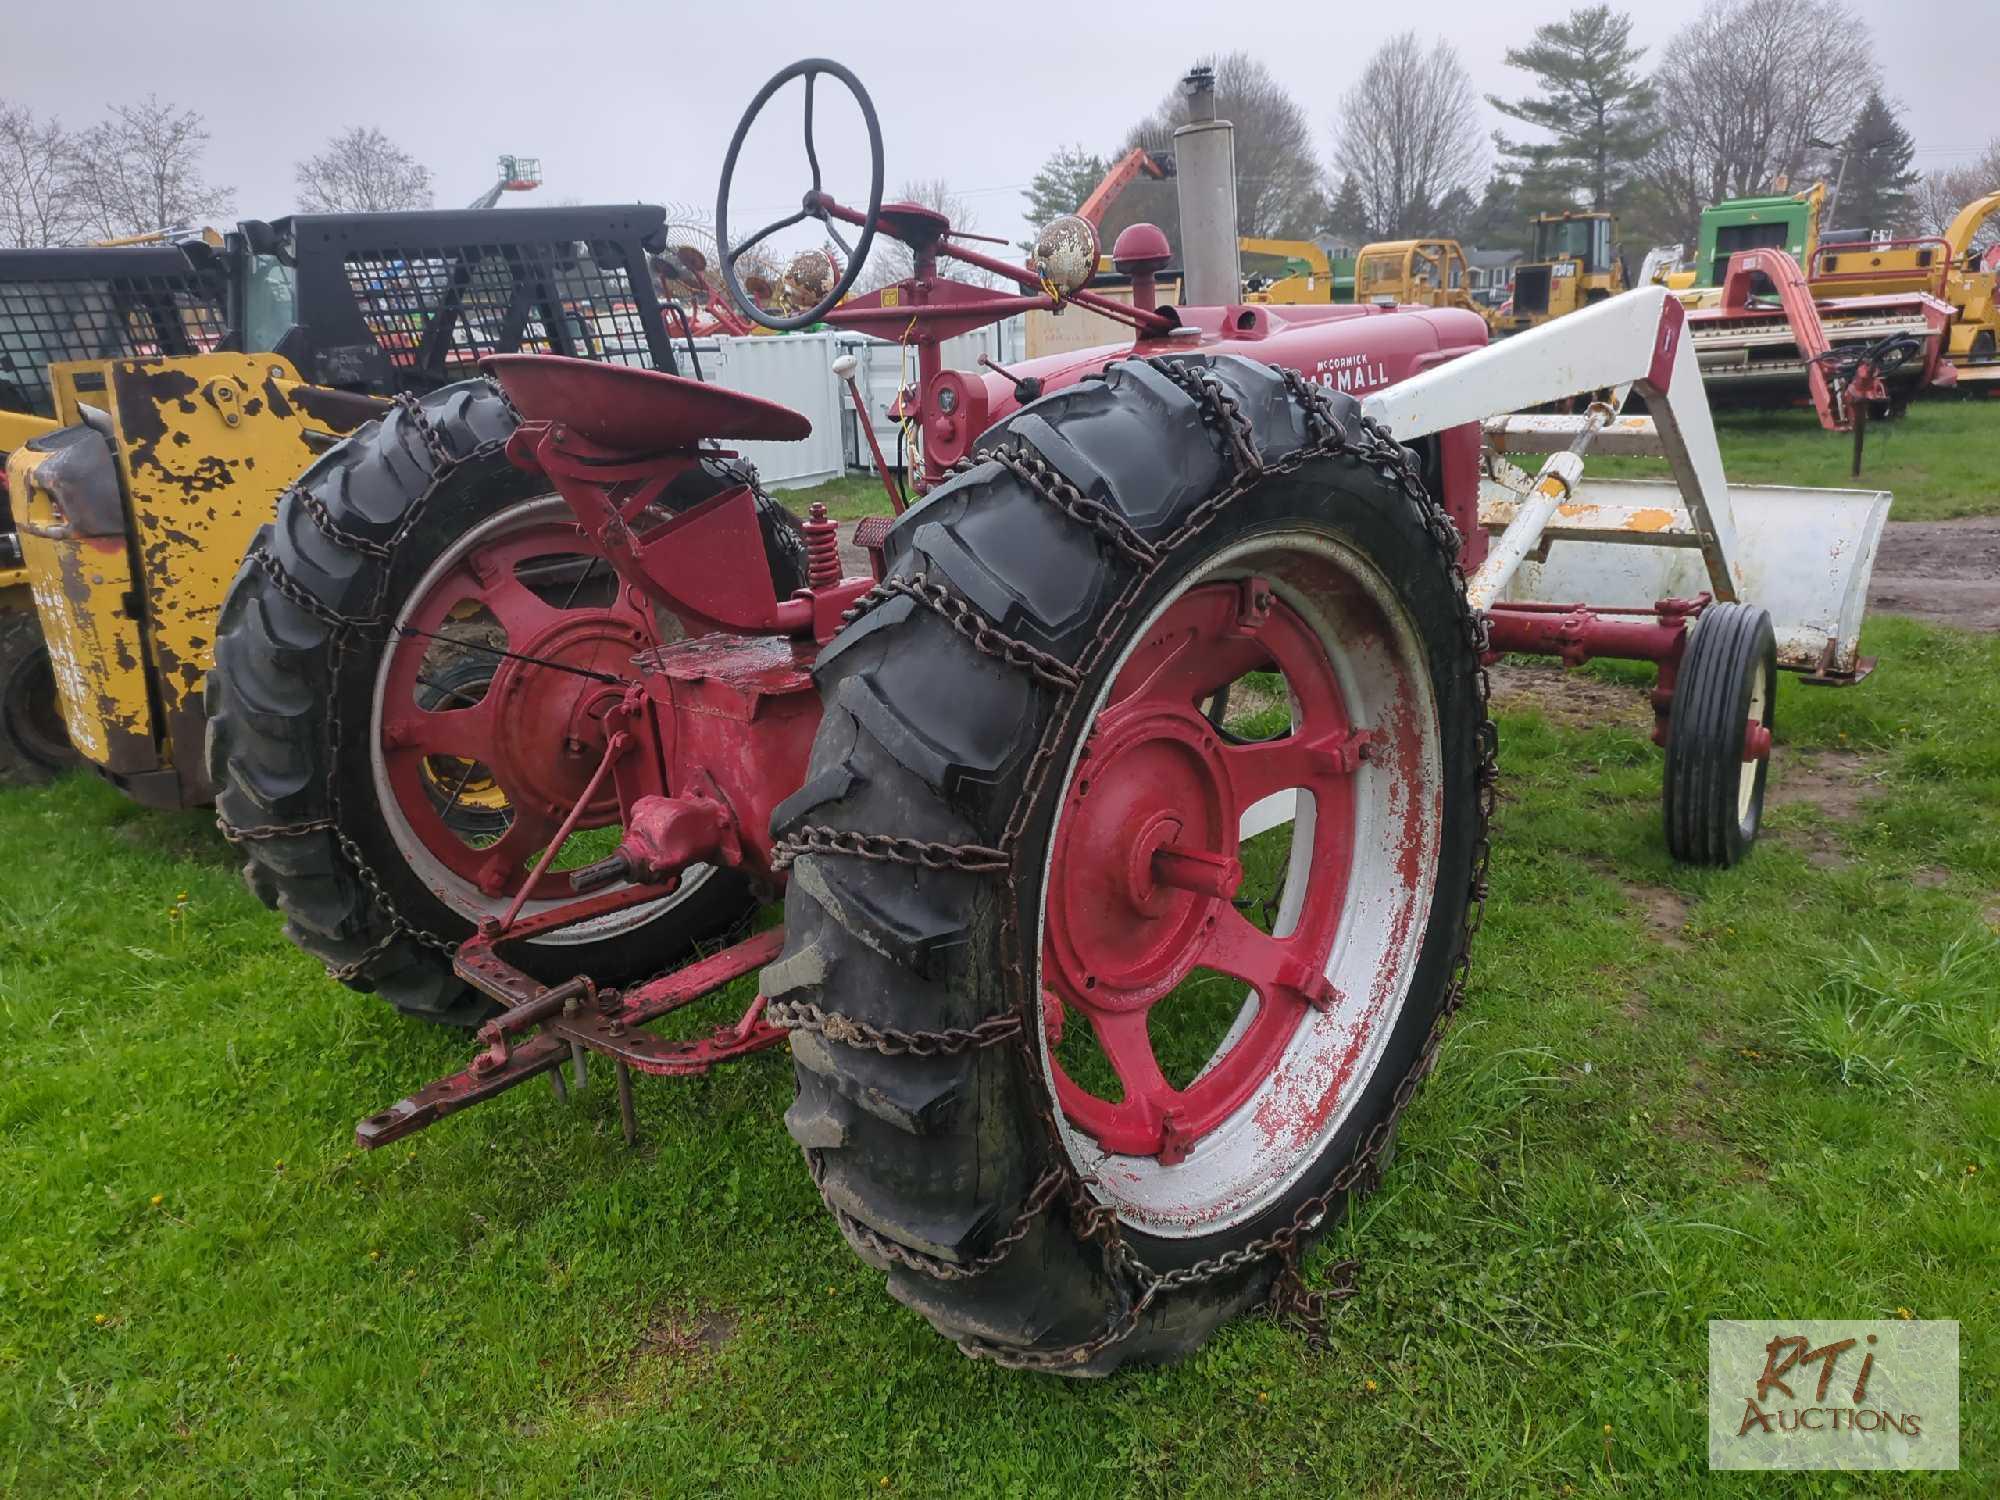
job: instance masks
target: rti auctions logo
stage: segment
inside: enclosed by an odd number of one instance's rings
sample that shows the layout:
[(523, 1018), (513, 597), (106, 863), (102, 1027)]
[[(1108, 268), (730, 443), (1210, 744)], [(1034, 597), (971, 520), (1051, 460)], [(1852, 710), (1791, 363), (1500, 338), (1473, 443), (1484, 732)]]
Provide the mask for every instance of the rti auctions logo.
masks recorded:
[[(1868, 1333), (1848, 1405), (1825, 1405), (1841, 1357), (1857, 1347), (1858, 1339), (1852, 1336), (1813, 1347), (1805, 1334), (1773, 1337), (1765, 1346), (1765, 1364), (1745, 1402), (1738, 1437), (1757, 1429), (1767, 1434), (1812, 1431), (1855, 1434), (1882, 1431), (1886, 1424), (1907, 1438), (1921, 1438), (1922, 1413), (1912, 1411), (1894, 1412), (1865, 1404), (1876, 1357), (1877, 1334)], [(1820, 1365), (1810, 1407), (1800, 1403), (1786, 1377), (1801, 1380), (1813, 1364)], [(1774, 1403), (1773, 1392), (1785, 1398)]]
[(1957, 1469), (1959, 1427), (1957, 1322), (1890, 1320), (1851, 1321), (1801, 1320), (1754, 1322), (1715, 1321), (1709, 1324), (1709, 1462), (1714, 1469)]

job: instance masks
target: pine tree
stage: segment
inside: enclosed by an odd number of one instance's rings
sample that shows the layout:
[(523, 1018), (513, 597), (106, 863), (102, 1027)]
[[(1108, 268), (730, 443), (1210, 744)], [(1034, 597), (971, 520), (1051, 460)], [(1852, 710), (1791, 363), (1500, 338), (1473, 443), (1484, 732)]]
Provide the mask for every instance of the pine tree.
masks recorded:
[(1840, 226), (1898, 232), (1910, 226), (1914, 216), (1914, 190), (1918, 177), (1913, 168), (1914, 142), (1891, 106), (1878, 91), (1870, 91), (1845, 140), (1846, 165), (1834, 211)]
[[(1074, 213), (1097, 186), (1109, 168), (1102, 157), (1087, 151), (1079, 144), (1060, 148), (1046, 160), (1023, 194), (1028, 202), (1023, 214), (1034, 232), (1061, 215)], [(1033, 250), (1033, 236), (1021, 248)]]
[(1528, 236), (1525, 213), (1519, 197), (1519, 185), (1503, 174), (1495, 173), (1486, 183), (1479, 202), (1466, 221), (1461, 238), (1466, 243), (1481, 249), (1526, 249)]
[(1523, 198), (1537, 210), (1556, 210), (1581, 201), (1593, 209), (1616, 209), (1626, 197), (1636, 165), (1656, 136), (1649, 117), (1655, 101), (1653, 89), (1633, 68), (1645, 49), (1629, 46), (1632, 18), (1601, 4), (1575, 9), (1566, 19), (1537, 27), (1531, 45), (1506, 51), (1506, 64), (1534, 75), (1540, 94), (1512, 101), (1488, 95), (1488, 102), (1508, 117), (1546, 132), (1552, 138), (1543, 142), (1512, 140), (1500, 132), (1494, 137), (1509, 170), (1519, 175)]
[(1327, 209), (1325, 227), (1335, 238), (1353, 239), (1358, 243), (1372, 237), (1373, 227), (1369, 224), (1366, 206), (1358, 185), (1350, 174), (1342, 179), (1337, 194)]

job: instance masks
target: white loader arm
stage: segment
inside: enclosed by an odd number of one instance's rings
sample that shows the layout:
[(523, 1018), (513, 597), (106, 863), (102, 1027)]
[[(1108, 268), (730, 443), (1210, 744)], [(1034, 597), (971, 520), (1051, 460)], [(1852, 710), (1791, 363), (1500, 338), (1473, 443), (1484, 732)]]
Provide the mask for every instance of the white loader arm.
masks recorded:
[(1661, 450), (1670, 465), (1708, 575), (1709, 590), (1718, 600), (1734, 600), (1742, 593), (1735, 521), (1707, 400), (1680, 302), (1661, 287), (1640, 287), (1450, 361), (1366, 397), (1363, 412), (1388, 426), (1394, 437), (1404, 441), (1468, 423), (1600, 391), (1635, 386), (1646, 399)]

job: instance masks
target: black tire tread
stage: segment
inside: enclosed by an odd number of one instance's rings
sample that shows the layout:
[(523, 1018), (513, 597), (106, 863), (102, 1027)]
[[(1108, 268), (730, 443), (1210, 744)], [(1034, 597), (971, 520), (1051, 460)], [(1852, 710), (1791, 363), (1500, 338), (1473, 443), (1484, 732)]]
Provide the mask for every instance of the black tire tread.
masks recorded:
[(1761, 813), (1762, 789), (1753, 800), (1749, 832), (1744, 833), (1737, 812), (1738, 777), (1748, 692), (1746, 675), (1758, 661), (1770, 662), (1774, 651), (1772, 626), (1766, 610), (1743, 602), (1709, 604), (1698, 617), (1684, 651), (1669, 721), (1663, 781), (1663, 819), (1669, 852), (1679, 861), (1697, 866), (1726, 867), (1736, 864), (1750, 848)]
[[(801, 1030), (792, 1038), (798, 1092), (786, 1122), (851, 1247), (887, 1275), (891, 1293), (952, 1340), (1032, 1352), (1085, 1341), (1130, 1305), (1097, 1244), (1079, 1238), (1061, 1205), (1034, 1218), (1009, 1255), (975, 1277), (945, 1277), (924, 1268), (923, 1257), (963, 1266), (1008, 1231), (1043, 1167), (1015, 1124), (1031, 1083), (1017, 1047), (988, 1047), (935, 1058), (894, 1057)], [(861, 617), (822, 652), (816, 672), (826, 710), (805, 785), (773, 818), (779, 837), (809, 823), (948, 842), (994, 844), (1054, 699), (1047, 685), (974, 649), (936, 613), (897, 596)], [(764, 991), (870, 1026), (934, 1031), (969, 1027), (1007, 1008), (1001, 979), (978, 955), (1003, 918), (1001, 882), (969, 874), (804, 854), (792, 865), (784, 954), (765, 972)], [(887, 573), (942, 582), (1004, 631), (1068, 662), (1080, 656), (1134, 567), (1087, 527), (1051, 508), (1004, 466), (988, 459), (941, 487), (888, 533)], [(1200, 406), (1176, 381), (1136, 360), (1035, 402), (981, 439), (1029, 448), (1087, 497), (1111, 506), (1149, 543), (1167, 536), (1233, 473), (1228, 448), (1203, 424)], [(1179, 1357), (1266, 1293), (1276, 1268), (1266, 1261), (1159, 1301), (1132, 1335), (1064, 1373), (1087, 1375)], [(1267, 461), (1310, 441), (1303, 416), (1276, 370), (1247, 360), (1217, 359), (1210, 367), (1250, 418)], [(1357, 457), (1323, 460), (1357, 486), (1392, 483)], [(1359, 407), (1339, 396), (1334, 405), (1352, 435)], [(1455, 661), (1469, 683), (1477, 666), (1468, 646)]]

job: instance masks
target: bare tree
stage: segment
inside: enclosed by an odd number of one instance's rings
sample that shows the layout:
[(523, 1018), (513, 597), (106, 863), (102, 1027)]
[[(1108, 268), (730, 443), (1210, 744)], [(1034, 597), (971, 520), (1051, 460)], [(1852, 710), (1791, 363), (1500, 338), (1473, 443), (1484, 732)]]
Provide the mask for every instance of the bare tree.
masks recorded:
[(1843, 0), (1710, 0), (1702, 12), (1668, 43), (1653, 82), (1659, 98), (1660, 135), (1643, 172), (1683, 236), (1691, 238), (1702, 207), (1721, 199), (1769, 192), (1781, 176), (1795, 182), (1823, 160), (1813, 142), (1841, 140), (1869, 92), (1881, 84), (1869, 30)]
[[(1995, 138), (1976, 162), (1930, 171), (1919, 179), (1913, 190), (1913, 232), (1923, 235), (1942, 235), (1960, 210), (1975, 199), (2000, 191), (2000, 138)], [(1975, 233), (1969, 249), (1975, 257), (2000, 240), (2000, 212), (1994, 213)]]
[[(1196, 64), (1214, 70), (1215, 117), (1232, 123), (1239, 234), (1295, 238), (1313, 233), (1326, 217), (1323, 170), (1315, 152), (1309, 115), (1258, 59), (1244, 51), (1205, 55)], [(1171, 152), (1173, 131), (1188, 120), (1186, 95), (1178, 83), (1145, 119), (1128, 132), (1123, 149), (1142, 146), (1158, 155)], [(1114, 216), (1117, 204), (1101, 225), (1107, 249), (1120, 229), (1146, 215)], [(1171, 185), (1142, 197), (1171, 201)], [(1135, 207), (1143, 209), (1143, 199), (1135, 198)]]
[(335, 213), (389, 212), (430, 207), (434, 200), (431, 171), (374, 127), (355, 127), (330, 139), (322, 153), (294, 165), (301, 211)]
[[(956, 230), (976, 230), (977, 218), (962, 195), (953, 190), (945, 179), (906, 180), (891, 201), (917, 204), (944, 215)], [(913, 254), (907, 246), (879, 230), (867, 264), (856, 283), (855, 292), (866, 293), (894, 284), (914, 274)], [(960, 262), (947, 262), (940, 265), (941, 274), (982, 287), (995, 284), (991, 274)]]
[(99, 238), (112, 238), (176, 226), (193, 227), (202, 221), (229, 212), (234, 190), (209, 184), (202, 174), (201, 161), (209, 135), (200, 113), (163, 103), (151, 95), (139, 104), (114, 107), (109, 118), (85, 133), (77, 143), (77, 182), (89, 233)]
[(75, 140), (56, 118), (40, 119), (29, 109), (0, 101), (0, 246), (32, 248), (72, 244), (83, 234), (86, 216), (78, 197)]
[(1468, 73), (1455, 48), (1441, 37), (1425, 50), (1414, 30), (1393, 37), (1374, 52), (1355, 87), (1343, 98), (1334, 128), (1337, 169), (1356, 182), (1372, 234), (1393, 238), (1435, 232), (1430, 220), (1439, 204), (1456, 190), (1475, 191), (1483, 158), (1477, 98)]

